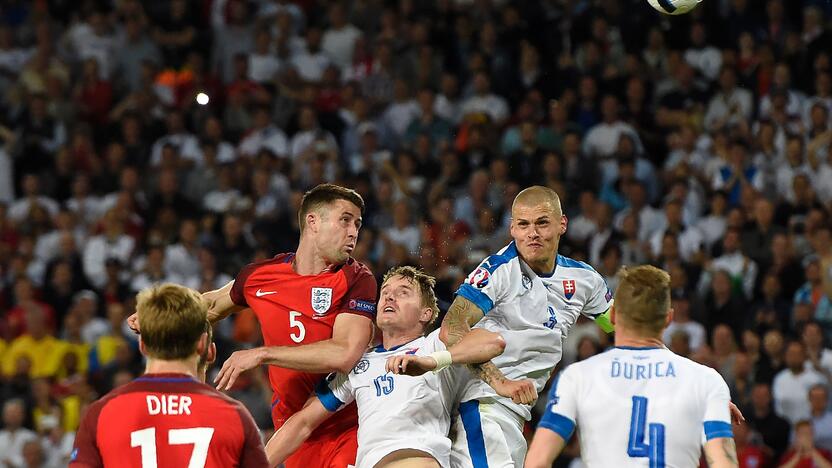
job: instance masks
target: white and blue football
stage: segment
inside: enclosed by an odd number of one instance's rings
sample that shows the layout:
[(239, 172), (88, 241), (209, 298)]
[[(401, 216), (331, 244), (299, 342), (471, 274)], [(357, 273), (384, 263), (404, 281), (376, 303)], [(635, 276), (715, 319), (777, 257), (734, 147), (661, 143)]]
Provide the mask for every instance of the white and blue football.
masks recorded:
[(702, 0), (648, 0), (648, 3), (655, 9), (664, 14), (673, 15), (679, 15), (688, 13), (696, 7)]

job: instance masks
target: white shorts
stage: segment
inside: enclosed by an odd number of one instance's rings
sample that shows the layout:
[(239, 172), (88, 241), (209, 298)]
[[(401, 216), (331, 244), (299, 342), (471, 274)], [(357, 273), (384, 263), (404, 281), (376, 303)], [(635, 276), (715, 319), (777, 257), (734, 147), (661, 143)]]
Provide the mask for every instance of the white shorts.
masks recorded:
[(459, 405), (459, 414), (455, 416), (452, 425), (451, 468), (523, 468), (527, 447), (523, 431), (524, 421), (520, 416), (491, 399), (465, 401)]

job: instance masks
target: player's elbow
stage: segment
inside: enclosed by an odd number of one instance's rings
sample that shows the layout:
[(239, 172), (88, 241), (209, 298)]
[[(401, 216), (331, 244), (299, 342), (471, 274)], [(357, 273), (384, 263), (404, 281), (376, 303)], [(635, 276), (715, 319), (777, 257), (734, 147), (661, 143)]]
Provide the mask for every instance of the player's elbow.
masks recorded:
[(504, 351), (506, 347), (506, 343), (502, 336), (498, 333), (492, 333), (489, 340), (487, 346), (489, 353), (494, 357), (501, 355)]
[(333, 357), (331, 365), (333, 372), (337, 372), (347, 374), (353, 369), (363, 354), (363, 350), (357, 350), (345, 349), (344, 351)]

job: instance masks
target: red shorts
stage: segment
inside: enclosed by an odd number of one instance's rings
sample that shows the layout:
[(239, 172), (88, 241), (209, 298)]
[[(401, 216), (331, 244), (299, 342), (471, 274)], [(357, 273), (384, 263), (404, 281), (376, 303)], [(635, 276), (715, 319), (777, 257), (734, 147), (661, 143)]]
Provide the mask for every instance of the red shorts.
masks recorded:
[(357, 447), (357, 427), (353, 427), (331, 436), (323, 435), (313, 440), (308, 441), (301, 445), (284, 463), (285, 468), (342, 468), (353, 467), (356, 461)]

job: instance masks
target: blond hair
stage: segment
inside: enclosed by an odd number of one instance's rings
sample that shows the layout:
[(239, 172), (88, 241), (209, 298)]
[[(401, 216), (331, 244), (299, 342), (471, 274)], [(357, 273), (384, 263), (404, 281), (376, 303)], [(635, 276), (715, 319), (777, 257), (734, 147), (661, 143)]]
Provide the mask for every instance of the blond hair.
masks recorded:
[(549, 204), (552, 211), (558, 216), (562, 216), (562, 211), (560, 199), (557, 192), (548, 187), (536, 185), (524, 189), (517, 194), (512, 204), (512, 212), (514, 212), (515, 207), (519, 205), (528, 206), (533, 206), (541, 204)]
[(656, 335), (660, 334), (665, 326), (670, 307), (670, 275), (665, 271), (650, 265), (643, 265), (631, 268), (623, 268), (619, 273), (620, 281), (616, 290), (614, 303), (616, 320), (626, 327), (636, 331)]
[(186, 287), (169, 283), (148, 287), (138, 294), (136, 308), (142, 339), (149, 357), (164, 360), (178, 360), (188, 358), (194, 354), (201, 335), (206, 332), (207, 314), (207, 305), (198, 292)]
[(354, 190), (333, 184), (320, 184), (304, 194), (298, 213), (299, 228), (302, 234), (305, 227), (305, 218), (308, 213), (319, 210), (323, 207), (329, 205), (338, 200), (345, 200), (357, 206), (363, 215), (365, 207), (363, 198)]
[(434, 277), (427, 274), (422, 270), (412, 266), (400, 266), (389, 269), (384, 275), (381, 287), (383, 288), (385, 283), (390, 279), (394, 277), (403, 277), (418, 287), (421, 298), (421, 303), (422, 307), (430, 308), (432, 312), (431, 320), (426, 324), (428, 326), (434, 323), (438, 316), (439, 310), (434, 290), (436, 281)]

